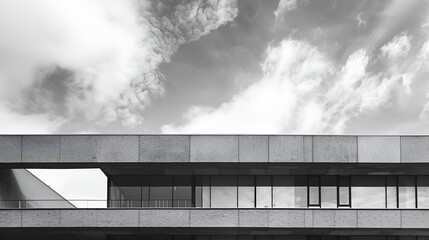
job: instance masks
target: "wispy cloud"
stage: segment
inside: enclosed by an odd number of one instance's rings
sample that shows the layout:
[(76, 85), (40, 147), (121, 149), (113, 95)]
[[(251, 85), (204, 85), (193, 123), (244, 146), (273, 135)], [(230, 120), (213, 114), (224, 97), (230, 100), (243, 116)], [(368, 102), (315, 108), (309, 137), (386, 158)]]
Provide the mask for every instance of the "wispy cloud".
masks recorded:
[[(4, 121), (19, 118), (28, 121), (37, 117), (45, 126), (50, 126), (54, 123), (71, 121), (85, 118), (87, 122), (102, 125), (118, 121), (131, 128), (143, 122), (143, 111), (150, 105), (153, 98), (164, 95), (163, 76), (157, 67), (168, 60), (181, 44), (193, 41), (235, 18), (238, 12), (235, 1), (179, 1), (172, 3), (140, 1), (93, 0), (87, 1), (66, 1), (44, 0), (40, 1), (18, 0), (16, 1), (0, 1), (0, 81), (0, 102)], [(2, 132), (7, 130), (0, 127)]]

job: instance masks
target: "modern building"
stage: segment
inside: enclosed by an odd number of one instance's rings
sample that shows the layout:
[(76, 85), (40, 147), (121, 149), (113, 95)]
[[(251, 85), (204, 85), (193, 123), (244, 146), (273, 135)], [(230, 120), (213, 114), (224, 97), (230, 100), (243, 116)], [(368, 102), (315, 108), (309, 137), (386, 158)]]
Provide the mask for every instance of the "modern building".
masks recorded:
[[(47, 135), (0, 136), (0, 202), (0, 239), (92, 239), (129, 240), (133, 239), (164, 240), (279, 240), (285, 239), (304, 240), (429, 240), (429, 136), (342, 136), (279, 135)], [(106, 202), (103, 208), (77, 208), (24, 170), (31, 168), (100, 168), (108, 177)]]

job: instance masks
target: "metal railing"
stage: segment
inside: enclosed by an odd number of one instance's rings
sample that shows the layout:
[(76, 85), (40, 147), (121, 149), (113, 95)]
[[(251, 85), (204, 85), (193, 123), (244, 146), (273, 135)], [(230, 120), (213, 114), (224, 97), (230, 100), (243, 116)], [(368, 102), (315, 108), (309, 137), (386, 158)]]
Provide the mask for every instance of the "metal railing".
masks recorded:
[(38, 199), (36, 200), (0, 200), (0, 209), (23, 209), (40, 208), (38, 209), (49, 208), (188, 208), (193, 207), (192, 200), (166, 200), (162, 199), (154, 200), (84, 200), (80, 199), (64, 200)]

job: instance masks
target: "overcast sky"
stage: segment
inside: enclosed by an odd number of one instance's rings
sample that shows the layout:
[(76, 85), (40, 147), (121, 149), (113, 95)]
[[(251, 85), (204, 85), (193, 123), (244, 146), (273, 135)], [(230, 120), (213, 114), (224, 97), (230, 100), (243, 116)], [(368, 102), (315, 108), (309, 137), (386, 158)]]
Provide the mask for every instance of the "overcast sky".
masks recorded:
[(149, 1), (117, 0), (16, 0), (0, 2), (0, 133), (253, 133), (376, 134), (429, 134), (429, 0), (382, 1), (372, 0), (280, 0), (230, 0)]

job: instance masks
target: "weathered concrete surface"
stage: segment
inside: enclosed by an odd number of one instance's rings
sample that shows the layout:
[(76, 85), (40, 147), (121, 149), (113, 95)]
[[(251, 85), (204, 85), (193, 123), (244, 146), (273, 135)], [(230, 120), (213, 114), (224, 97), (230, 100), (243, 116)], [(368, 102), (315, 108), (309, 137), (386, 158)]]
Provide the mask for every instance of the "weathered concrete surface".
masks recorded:
[(311, 136), (289, 135), (177, 135), (65, 135), (27, 135), (21, 136), (5, 135), (0, 137), (0, 163), (19, 164), (42, 163), (77, 163), (135, 163), (173, 162), (180, 163), (188, 162), (213, 163), (221, 162), (240, 163), (300, 163), (304, 162), (327, 163), (429, 163), (429, 136)]
[(191, 144), (190, 149), (191, 153), (190, 158), (190, 162), (238, 162), (238, 136), (191, 136)]
[(22, 162), (60, 162), (60, 136), (23, 136), (22, 149)]
[(6, 163), (15, 162), (21, 162), (21, 157), (22, 137), (20, 136), (0, 136), (0, 163), (2, 162)]
[(97, 162), (139, 162), (139, 136), (97, 136)]
[(303, 136), (269, 136), (269, 162), (304, 162), (304, 140)]
[(140, 136), (140, 162), (189, 162), (190, 156), (190, 136), (170, 136), (172, 135), (162, 136), (151, 135), (149, 136)]
[(156, 227), (164, 225), (168, 225), (172, 227), (190, 227), (190, 210), (175, 209), (157, 210), (152, 209), (150, 210), (140, 210), (140, 217), (139, 227)]
[(345, 136), (313, 136), (313, 162), (341, 162), (339, 163), (357, 162), (357, 137)]
[(259, 227), (277, 229), (311, 228), (316, 229), (365, 229), (369, 230), (398, 229), (424, 230), (429, 228), (429, 210), (363, 210), (341, 209), (236, 209), (61, 209), (53, 210), (27, 209), (25, 210), (0, 210), (0, 228), (41, 227), (52, 228), (59, 227), (63, 228), (86, 227), (102, 228), (143, 227), (149, 228), (154, 227), (162, 228), (179, 227), (199, 228), (203, 227), (214, 228), (246, 228)]
[(238, 209), (230, 210), (217, 210), (212, 209), (208, 210), (190, 210), (190, 226), (193, 227), (238, 227)]
[(61, 162), (96, 162), (96, 155), (97, 137), (93, 136), (88, 136), (84, 135), (80, 136), (76, 135), (75, 136), (71, 135), (72, 136), (61, 136), (61, 155), (60, 153), (61, 158)]
[(400, 137), (396, 136), (378, 136), (380, 137), (358, 136), (358, 162), (362, 163), (371, 162), (377, 162), (400, 163)]
[(268, 162), (268, 136), (239, 136), (239, 162)]
[(401, 137), (401, 145), (400, 143), (401, 151), (401, 162), (406, 162), (413, 163), (411, 162), (420, 163), (424, 162), (428, 163), (429, 161), (429, 137)]

